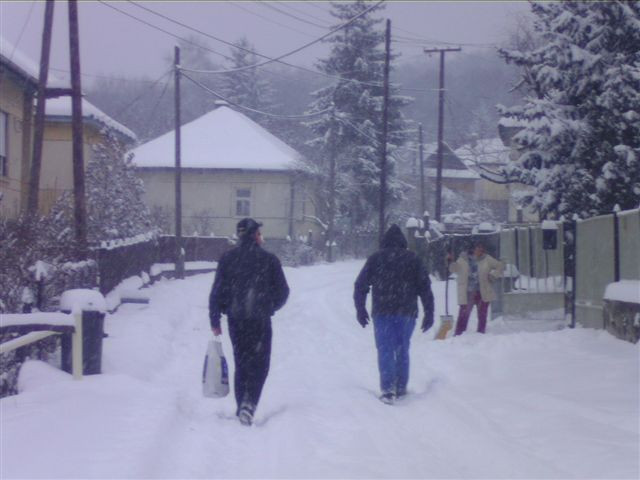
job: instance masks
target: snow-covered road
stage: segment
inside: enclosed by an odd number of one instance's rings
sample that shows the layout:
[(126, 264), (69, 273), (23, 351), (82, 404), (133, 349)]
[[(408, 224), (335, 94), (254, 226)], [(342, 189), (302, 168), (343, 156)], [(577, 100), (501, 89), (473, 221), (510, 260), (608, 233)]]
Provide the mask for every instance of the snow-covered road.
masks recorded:
[[(1, 400), (0, 478), (520, 478), (639, 478), (639, 347), (617, 340), (604, 332), (578, 328), (558, 330), (556, 321), (489, 322), (488, 335), (469, 333), (454, 339), (433, 342), (433, 330), (423, 335), (417, 328), (412, 341), (410, 396), (392, 408), (377, 401), (378, 379), (372, 327), (363, 330), (356, 322), (351, 296), (353, 282), (362, 260), (284, 270), (292, 290), (288, 304), (275, 316), (272, 366), (253, 428), (242, 427), (234, 418), (234, 398), (203, 399), (200, 385), (203, 356), (209, 336), (207, 298), (213, 275), (201, 275), (181, 281), (163, 280), (149, 289), (151, 305), (126, 305), (107, 318), (102, 375), (87, 377), (80, 383), (42, 362), (28, 362), (20, 377), (21, 394)], [(435, 284), (436, 316), (444, 312), (444, 283)], [(231, 349), (223, 322), (225, 351), (233, 372)]]

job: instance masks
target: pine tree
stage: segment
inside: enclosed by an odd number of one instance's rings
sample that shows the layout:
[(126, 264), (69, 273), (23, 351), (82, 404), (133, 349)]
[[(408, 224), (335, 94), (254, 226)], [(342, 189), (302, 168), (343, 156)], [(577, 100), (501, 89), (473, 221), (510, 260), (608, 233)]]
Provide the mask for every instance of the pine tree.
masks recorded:
[(640, 201), (640, 2), (581, 2), (532, 3), (536, 31), (545, 42), (543, 46), (526, 51), (500, 50), (501, 56), (508, 62), (519, 66), (526, 74), (523, 78), (529, 92), (523, 105), (501, 109), (504, 123), (522, 127), (512, 140), (522, 153), (505, 171), (509, 177), (535, 187), (535, 192), (524, 198), (525, 203), (538, 209), (542, 215), (552, 214), (557, 216), (577, 213), (582, 216), (609, 213), (617, 203), (623, 208), (636, 208)]
[[(255, 68), (244, 69), (245, 67), (259, 63), (257, 56), (250, 52), (255, 49), (247, 39), (244, 37), (234, 43), (238, 48), (231, 48), (231, 55), (232, 59), (227, 67), (232, 70), (243, 69), (238, 71), (234, 71), (224, 75), (224, 94), (230, 101), (252, 109), (274, 113), (274, 105), (272, 88), (259, 69)], [(244, 109), (237, 109), (242, 113), (266, 128), (273, 130), (278, 126), (274, 118)]]
[[(156, 231), (148, 208), (143, 201), (144, 188), (142, 180), (137, 176), (132, 162), (133, 154), (127, 152), (127, 148), (115, 130), (104, 127), (102, 134), (104, 140), (95, 146), (86, 171), (87, 213), (87, 225), (88, 241), (97, 246), (103, 241), (130, 238), (142, 234), (152, 233)], [(72, 229), (72, 197), (68, 194), (60, 198), (54, 206), (50, 215), (58, 225), (58, 230)]]
[[(329, 157), (335, 152), (337, 164), (337, 211), (354, 227), (372, 226), (379, 203), (379, 184), (381, 153), (382, 111), (383, 103), (384, 31), (379, 27), (382, 20), (371, 18), (376, 9), (354, 21), (341, 31), (327, 40), (332, 46), (329, 57), (319, 62), (318, 68), (328, 74), (343, 77), (331, 85), (312, 93), (315, 98), (308, 109), (310, 113), (330, 109), (330, 113), (322, 115), (307, 124), (316, 136), (308, 143), (314, 152), (314, 160), (320, 173), (320, 197), (326, 198)], [(390, 90), (388, 148), (388, 193), (392, 201), (402, 198), (401, 187), (394, 175), (393, 151), (406, 140), (405, 121), (400, 111), (401, 107), (409, 103), (410, 99), (396, 95), (393, 86)], [(362, 0), (348, 3), (333, 3), (331, 14), (342, 24), (371, 6)], [(318, 210), (327, 210), (325, 205)]]

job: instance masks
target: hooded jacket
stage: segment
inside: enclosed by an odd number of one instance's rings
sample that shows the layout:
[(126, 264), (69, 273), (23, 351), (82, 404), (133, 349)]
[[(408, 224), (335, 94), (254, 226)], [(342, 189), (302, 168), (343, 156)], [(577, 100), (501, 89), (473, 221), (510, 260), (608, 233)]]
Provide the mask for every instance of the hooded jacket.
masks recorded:
[(385, 234), (381, 243), (381, 249), (369, 257), (355, 282), (354, 289), (354, 302), (358, 312), (365, 310), (366, 296), (372, 287), (373, 316), (384, 315), (395, 315), (416, 318), (418, 313), (417, 296), (421, 299), (425, 315), (433, 316), (433, 296), (429, 276), (421, 261), (416, 254), (407, 249), (407, 242), (400, 228), (396, 225), (392, 225)]
[(238, 246), (224, 253), (218, 263), (216, 274), (209, 298), (209, 314), (212, 327), (219, 328), (221, 314), (227, 314), (230, 319), (246, 319), (269, 318), (286, 303), (289, 293), (289, 289), (280, 262), (276, 256), (260, 247), (253, 239), (243, 238)]

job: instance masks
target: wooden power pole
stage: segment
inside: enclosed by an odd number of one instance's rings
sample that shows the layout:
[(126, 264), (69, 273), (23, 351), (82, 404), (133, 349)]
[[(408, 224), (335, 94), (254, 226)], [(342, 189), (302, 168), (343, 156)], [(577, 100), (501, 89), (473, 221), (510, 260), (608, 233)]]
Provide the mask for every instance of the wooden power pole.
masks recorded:
[(426, 210), (425, 190), (424, 171), (424, 163), (423, 140), (423, 134), (422, 123), (419, 123), (419, 157), (420, 179), (420, 199), (421, 215), (423, 215)]
[(336, 167), (336, 161), (337, 127), (338, 129), (334, 108), (331, 112), (331, 123), (330, 127), (331, 131), (329, 140), (330, 144), (329, 173), (329, 215), (327, 233), (327, 260), (332, 263), (333, 260), (333, 244), (335, 236), (335, 217), (336, 203), (335, 199)]
[(87, 230), (84, 163), (83, 154), (83, 128), (82, 105), (82, 97), (80, 69), (79, 29), (78, 22), (78, 7), (77, 0), (69, 0), (68, 5), (71, 83), (72, 123), (73, 180), (74, 184), (74, 211), (76, 240), (78, 249), (77, 254), (79, 259), (87, 257)]
[(54, 0), (47, 0), (45, 10), (44, 25), (42, 39), (40, 65), (34, 131), (34, 136), (32, 158), (29, 181), (29, 185), (27, 205), (27, 212), (29, 216), (35, 217), (38, 213), (39, 189), (43, 142), (44, 136), (44, 128), (46, 93), (46, 88), (48, 76), (50, 52), (54, 9)]
[(444, 88), (445, 83), (444, 79), (445, 65), (445, 53), (450, 52), (461, 51), (461, 47), (449, 47), (445, 48), (424, 49), (424, 53), (440, 53), (439, 91), (438, 126), (437, 168), (436, 187), (435, 212), (435, 217), (438, 223), (441, 219), (442, 179), (443, 153), (443, 138), (444, 116)]
[(175, 83), (174, 87), (175, 101), (175, 239), (176, 243), (175, 260), (175, 270), (176, 278), (183, 279), (185, 266), (184, 263), (184, 258), (182, 250), (182, 217), (181, 172), (181, 136), (180, 93), (180, 48), (175, 45), (174, 54), (174, 59)]
[(380, 195), (379, 230), (379, 240), (381, 245), (385, 229), (385, 218), (387, 179), (387, 155), (388, 115), (389, 91), (389, 74), (390, 52), (390, 41), (391, 23), (388, 18), (386, 22), (385, 47), (384, 82), (383, 86), (384, 90), (383, 105), (382, 132), (381, 149), (382, 153), (381, 160)]

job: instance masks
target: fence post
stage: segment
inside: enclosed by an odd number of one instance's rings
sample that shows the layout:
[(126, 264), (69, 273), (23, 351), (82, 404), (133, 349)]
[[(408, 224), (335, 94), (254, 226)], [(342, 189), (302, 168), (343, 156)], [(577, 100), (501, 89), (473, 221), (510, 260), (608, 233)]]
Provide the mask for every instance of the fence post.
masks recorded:
[(74, 313), (75, 323), (75, 330), (72, 336), (72, 372), (74, 380), (81, 380), (83, 375), (83, 336), (82, 325), (83, 323), (82, 318), (83, 312), (80, 310)]
[(577, 227), (577, 223), (574, 219), (574, 243), (573, 250), (574, 260), (572, 284), (571, 301), (571, 323), (570, 328), (575, 328), (576, 320), (576, 301), (577, 279), (578, 264), (577, 257), (577, 234), (578, 232)]
[(616, 205), (613, 211), (614, 241), (614, 282), (620, 281), (620, 252), (619, 229), (619, 220), (618, 213), (620, 209), (619, 205)]

